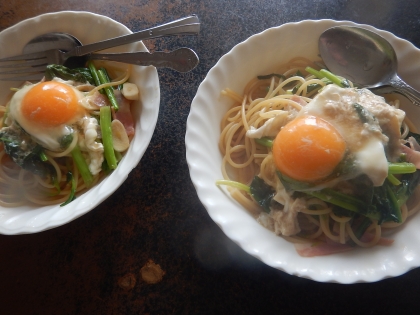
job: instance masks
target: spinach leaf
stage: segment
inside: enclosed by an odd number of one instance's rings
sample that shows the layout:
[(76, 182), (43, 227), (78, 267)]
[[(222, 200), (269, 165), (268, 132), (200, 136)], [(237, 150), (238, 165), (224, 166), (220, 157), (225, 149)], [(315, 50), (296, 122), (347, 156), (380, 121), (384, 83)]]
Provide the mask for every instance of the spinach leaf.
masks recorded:
[(250, 186), (250, 191), (251, 195), (258, 204), (263, 208), (265, 212), (269, 213), (270, 211), (270, 206), (272, 199), (276, 193), (274, 189), (270, 186), (264, 182), (264, 180), (257, 176), (255, 176)]
[(88, 68), (79, 68), (71, 69), (67, 67), (60, 65), (48, 65), (45, 73), (45, 77), (47, 81), (49, 81), (56, 77), (60, 78), (64, 80), (72, 80), (76, 82), (87, 83), (91, 83), (89, 84), (96, 85), (90, 71)]
[(374, 200), (375, 205), (382, 214), (382, 222), (391, 221), (400, 223), (402, 221), (400, 207), (405, 204), (408, 199), (413, 193), (416, 188), (420, 183), (420, 170), (415, 171), (417, 172), (411, 173), (403, 174), (400, 179), (401, 185), (392, 185), (386, 181), (381, 187), (375, 187), (375, 191)]
[(65, 149), (72, 143), (74, 135), (73, 132), (67, 135), (62, 136), (59, 140), (60, 147), (63, 149)]
[(420, 170), (416, 170), (416, 172), (407, 174), (403, 174), (400, 180), (401, 184), (397, 186), (392, 185), (391, 188), (392, 188), (396, 198), (399, 205), (400, 206), (405, 203), (408, 199), (413, 193), (416, 188), (420, 183)]
[(260, 80), (269, 79), (270, 79), (274, 76), (284, 80), (287, 78), (285, 76), (281, 74), (272, 73), (267, 75), (261, 75), (256, 77)]
[(281, 182), (287, 191), (304, 191), (310, 189), (316, 185), (316, 183), (309, 183), (298, 181), (287, 176), (283, 174), (279, 171), (277, 170), (276, 172)]
[(41, 155), (44, 149), (31, 139), (29, 135), (24, 132), (23, 129), (19, 130), (8, 128), (0, 131), (0, 141), (3, 142), (5, 151), (13, 160), (13, 161), (24, 169), (42, 177), (48, 177), (53, 178), (55, 175), (55, 169), (51, 164), (43, 162)]
[[(361, 216), (357, 216), (353, 221), (352, 227), (354, 234), (358, 240), (359, 239), (360, 239), (372, 223), (371, 219), (367, 217)], [(351, 246), (356, 246), (355, 242), (351, 239), (346, 243)]]
[(367, 175), (363, 174), (355, 178), (348, 180), (347, 183), (351, 185), (353, 187), (354, 195), (357, 198), (364, 202), (365, 204), (370, 205), (373, 203), (374, 191), (374, 187), (372, 182)]
[[(307, 86), (307, 93), (309, 93), (313, 91), (321, 88), (322, 87), (321, 85), (316, 83), (312, 83)], [(296, 85), (292, 90), (292, 94), (296, 94), (296, 93), (300, 87), (302, 85)]]
[(380, 186), (374, 188), (374, 203), (376, 207), (381, 214), (381, 218), (378, 222), (378, 224), (388, 221), (401, 222), (401, 214), (398, 206), (395, 204), (393, 196), (389, 194), (388, 187), (387, 189), (388, 185), (385, 181), (384, 185)]
[(364, 123), (373, 123), (376, 119), (366, 108), (361, 105), (357, 103), (354, 103), (353, 106), (359, 116), (360, 120)]
[(345, 88), (349, 88), (351, 87), (349, 81), (346, 79), (345, 79), (341, 81), (341, 87)]
[(303, 73), (299, 70), (297, 70), (297, 72), (293, 75), (290, 76), (298, 76), (304, 78), (304, 77)]
[(307, 87), (307, 92), (309, 93), (322, 87), (320, 84), (314, 83), (313, 84), (309, 84)]
[(341, 175), (351, 173), (354, 169), (355, 165), (353, 159), (349, 158), (344, 158), (336, 167), (332, 174), (325, 178), (321, 180), (313, 182), (307, 182), (299, 181), (289, 177), (277, 170), (276, 173), (286, 190), (297, 191), (303, 191), (312, 190), (316, 186), (322, 183), (332, 180)]

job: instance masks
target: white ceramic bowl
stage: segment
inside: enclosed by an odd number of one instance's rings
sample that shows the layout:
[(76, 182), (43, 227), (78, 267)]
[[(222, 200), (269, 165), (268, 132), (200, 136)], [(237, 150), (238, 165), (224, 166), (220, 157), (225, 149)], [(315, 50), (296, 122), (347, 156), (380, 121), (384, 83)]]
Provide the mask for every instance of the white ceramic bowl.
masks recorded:
[[(135, 66), (133, 70), (130, 80), (140, 86), (141, 100), (133, 104), (133, 114), (135, 118), (135, 135), (127, 153), (119, 164), (116, 170), (101, 182), (65, 207), (58, 206), (5, 208), (0, 206), (0, 234), (13, 234), (34, 233), (62, 225), (71, 221), (90, 211), (112, 194), (125, 180), (133, 168), (137, 166), (150, 141), (156, 125), (158, 115), (160, 98), (159, 80), (156, 69), (152, 67), (143, 67)], [(132, 33), (127, 27), (107, 17), (87, 12), (64, 11), (41, 15), (21, 22), (5, 30), (0, 33), (0, 58), (20, 54), (25, 44), (36, 36), (50, 32), (65, 32), (74, 35), (84, 44), (90, 43)], [(147, 51), (146, 47), (140, 42), (106, 50), (110, 52), (137, 51)], [(0, 82), (0, 102), (4, 103), (9, 97), (9, 88), (18, 86), (19, 82)]]
[[(359, 249), (349, 252), (322, 257), (304, 258), (298, 255), (293, 245), (258, 224), (251, 215), (229, 196), (224, 189), (215, 186), (215, 180), (222, 179), (221, 166), (222, 157), (218, 149), (218, 142), (221, 118), (232, 103), (229, 99), (220, 95), (221, 90), (228, 87), (241, 94), (244, 87), (249, 80), (257, 75), (272, 73), (272, 69), (296, 56), (302, 56), (318, 61), (318, 37), (327, 28), (339, 25), (357, 25), (347, 21), (319, 20), (286, 24), (266, 30), (249, 38), (236, 46), (218, 61), (201, 84), (193, 101), (187, 123), (186, 141), (187, 157), (191, 178), (201, 201), (211, 217), (221, 228), (225, 234), (250, 254), (258, 258), (268, 265), (291, 274), (323, 282), (353, 283), (358, 282), (373, 282), (388, 277), (398, 276), (420, 265), (420, 215), (415, 216), (399, 231), (392, 236), (395, 241), (391, 247), (378, 246), (368, 250)], [(415, 88), (420, 89), (420, 82), (418, 78), (420, 71), (420, 50), (416, 49), (412, 44), (389, 33), (366, 25), (359, 25), (368, 29), (375, 31), (390, 41), (396, 51), (399, 62), (399, 75)], [(405, 98), (401, 98), (404, 108), (409, 116), (420, 126), (420, 109), (408, 103)]]

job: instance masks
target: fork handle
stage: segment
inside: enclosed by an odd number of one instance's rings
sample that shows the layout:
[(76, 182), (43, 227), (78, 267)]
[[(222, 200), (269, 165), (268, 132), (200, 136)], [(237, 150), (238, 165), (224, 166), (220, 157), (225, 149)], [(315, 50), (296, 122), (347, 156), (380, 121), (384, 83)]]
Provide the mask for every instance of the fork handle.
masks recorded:
[(198, 33), (200, 29), (200, 25), (198, 17), (195, 15), (183, 18), (164, 24), (141, 31), (95, 43), (76, 47), (72, 50), (69, 51), (64, 54), (65, 59), (75, 56), (82, 56), (97, 51), (143, 40), (148, 39), (171, 35), (193, 35)]
[(195, 68), (199, 62), (199, 58), (195, 52), (189, 48), (180, 48), (170, 52), (156, 52), (152, 53), (146, 52), (121, 53), (111, 54), (90, 54), (87, 59), (96, 60), (114, 61), (144, 66), (150, 66), (170, 68), (179, 72), (188, 72)]
[(415, 89), (402, 80), (398, 75), (396, 75), (390, 80), (389, 84), (396, 90), (396, 92), (401, 94), (410, 100), (414, 105), (419, 106), (420, 106), (420, 92)]

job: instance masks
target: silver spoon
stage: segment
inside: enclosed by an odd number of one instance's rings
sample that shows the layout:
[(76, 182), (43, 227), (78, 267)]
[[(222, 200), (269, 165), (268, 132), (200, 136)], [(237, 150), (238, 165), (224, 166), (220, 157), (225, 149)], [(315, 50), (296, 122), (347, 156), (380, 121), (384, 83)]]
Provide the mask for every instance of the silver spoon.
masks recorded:
[(318, 43), (320, 54), (325, 64), (330, 71), (351, 81), (358, 87), (362, 87), (369, 88), (378, 93), (384, 93), (397, 92), (407, 97), (415, 105), (420, 106), (420, 92), (416, 90), (402, 80), (397, 73), (397, 66), (398, 64), (396, 54), (391, 44), (381, 36), (373, 32), (363, 28), (348, 26), (337, 26), (326, 30), (321, 35)]
[(184, 47), (169, 52), (157, 51), (152, 53), (146, 52), (116, 53), (102, 54), (90, 54), (86, 56), (88, 60), (97, 60), (112, 61), (144, 66), (154, 66), (158, 68), (169, 68), (182, 73), (188, 72), (194, 69), (199, 64), (199, 59), (196, 53), (192, 49)]
[[(200, 60), (197, 55), (193, 50), (183, 47), (170, 52), (163, 52), (157, 51), (153, 53), (145, 52), (118, 53), (98, 54), (92, 54), (71, 58), (67, 61), (73, 61), (72, 67), (84, 67), (86, 60), (93, 60), (116, 61), (145, 66), (152, 65), (158, 67), (166, 67), (181, 72), (187, 72), (195, 68)], [(82, 46), (82, 44), (77, 38), (72, 35), (65, 33), (52, 32), (42, 35), (36, 37), (27, 43), (23, 49), (23, 53), (33, 53), (48, 49), (59, 49), (64, 52), (69, 51), (78, 46)], [(67, 62), (65, 65), (70, 66)]]

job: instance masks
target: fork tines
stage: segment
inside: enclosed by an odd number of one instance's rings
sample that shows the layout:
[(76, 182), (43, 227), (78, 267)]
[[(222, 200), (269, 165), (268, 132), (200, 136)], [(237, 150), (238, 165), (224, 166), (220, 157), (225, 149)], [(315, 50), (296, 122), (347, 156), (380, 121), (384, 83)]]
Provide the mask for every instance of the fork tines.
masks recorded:
[(44, 73), (38, 73), (34, 74), (30, 74), (22, 76), (4, 76), (6, 77), (0, 76), (0, 81), (37, 81), (41, 80), (44, 76)]
[(4, 58), (0, 58), (0, 62), (15, 61), (22, 61), (26, 60), (27, 61), (29, 60), (42, 59), (46, 58), (46, 54), (43, 50), (42, 52), (40, 52), (25, 54), (14, 56), (12, 56)]
[(40, 80), (44, 75), (46, 68), (46, 64), (42, 65), (31, 66), (11, 65), (7, 68), (2, 66), (0, 70), (0, 81), (11, 81)]
[[(40, 80), (44, 75), (45, 70), (47, 65), (46, 61), (47, 61), (45, 52), (37, 52), (35, 53), (25, 54), (3, 58), (0, 59), (0, 81), (23, 81)], [(16, 74), (20, 74), (19, 76), (15, 76)]]

